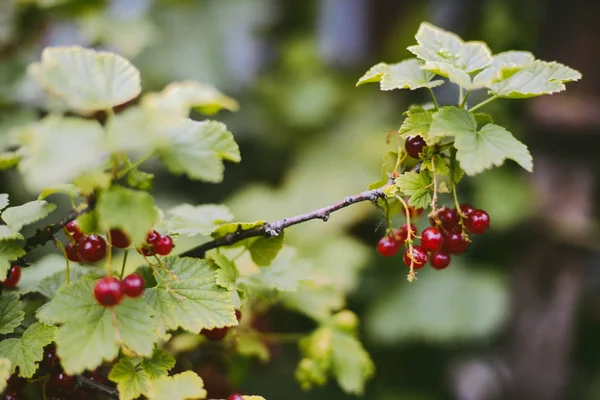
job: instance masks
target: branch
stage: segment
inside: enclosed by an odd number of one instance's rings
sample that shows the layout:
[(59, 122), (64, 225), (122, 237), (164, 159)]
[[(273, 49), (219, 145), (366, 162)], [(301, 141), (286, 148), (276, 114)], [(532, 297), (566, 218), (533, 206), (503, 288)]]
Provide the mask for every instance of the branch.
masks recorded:
[(346, 197), (343, 201), (309, 212), (295, 216), (286, 218), (273, 222), (268, 222), (261, 226), (245, 230), (239, 229), (235, 232), (226, 235), (200, 245), (181, 254), (181, 256), (204, 258), (206, 251), (224, 246), (228, 246), (252, 237), (263, 236), (269, 237), (278, 236), (287, 228), (291, 226), (315, 219), (320, 219), (326, 222), (329, 218), (331, 213), (360, 202), (369, 201), (376, 203), (377, 200), (385, 197), (384, 190), (392, 185), (392, 180), (384, 186), (380, 188), (363, 192), (352, 196)]
[(78, 387), (91, 389), (107, 396), (114, 399), (119, 399), (119, 394), (118, 390), (109, 386), (95, 381), (87, 377), (81, 375), (76, 377), (77, 385)]

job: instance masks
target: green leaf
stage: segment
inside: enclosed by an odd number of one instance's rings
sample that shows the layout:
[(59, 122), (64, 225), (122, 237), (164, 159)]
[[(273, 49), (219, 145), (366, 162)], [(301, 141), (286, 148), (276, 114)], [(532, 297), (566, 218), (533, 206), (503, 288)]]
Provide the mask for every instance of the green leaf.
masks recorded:
[(43, 200), (36, 200), (24, 204), (20, 206), (6, 208), (2, 213), (2, 218), (11, 229), (18, 232), (24, 226), (39, 221), (47, 216), (56, 209), (56, 205), (47, 202)]
[(345, 294), (339, 290), (338, 286), (331, 284), (325, 285), (316, 283), (312, 281), (301, 281), (294, 292), (286, 292), (282, 293), (282, 299), (286, 307), (296, 310), (318, 321), (322, 321), (327, 319), (333, 311), (342, 308), (345, 304)]
[(58, 96), (74, 109), (83, 112), (91, 112), (108, 109), (131, 100), (138, 96), (141, 91), (140, 76), (139, 71), (126, 59), (116, 54), (73, 46), (74, 47), (48, 47), (42, 53), (41, 62), (30, 65), (29, 72), (40, 85), (53, 94)]
[(10, 378), (12, 369), (10, 360), (6, 358), (0, 358), (0, 391), (4, 391), (6, 389), (8, 380)]
[(408, 205), (420, 208), (427, 208), (432, 200), (432, 179), (430, 174), (424, 171), (419, 173), (410, 171), (412, 172), (406, 172), (395, 179), (395, 183), (399, 189), (405, 196), (409, 196)]
[(380, 180), (369, 185), (367, 190), (373, 190), (385, 186), (389, 181), (389, 176), (393, 171), (395, 167), (397, 162), (398, 156), (397, 152), (393, 151), (390, 151), (382, 158), (381, 176)]
[(98, 201), (97, 208), (101, 226), (108, 228), (119, 228), (128, 233), (134, 243), (144, 241), (148, 232), (151, 230), (158, 218), (158, 213), (154, 203), (154, 199), (149, 193), (142, 191), (138, 191), (114, 185), (107, 191), (102, 193)]
[(269, 266), (277, 256), (283, 246), (284, 238), (284, 234), (283, 232), (277, 236), (268, 237), (262, 236), (252, 242), (248, 249), (250, 252), (252, 260), (259, 266)]
[(75, 185), (71, 184), (60, 184), (54, 186), (48, 187), (41, 191), (38, 197), (38, 200), (43, 200), (49, 196), (53, 194), (61, 193), (66, 195), (73, 199), (79, 195), (79, 190)]
[[(39, 285), (38, 286), (37, 291), (49, 298), (53, 298), (61, 287), (66, 284), (66, 271), (63, 269), (43, 279), (38, 278)], [(70, 283), (74, 282), (81, 277), (87, 274), (88, 270), (85, 268), (72, 263), (70, 266)], [(64, 257), (61, 263), (64, 264)]]
[(415, 58), (405, 60), (396, 64), (380, 63), (374, 66), (362, 77), (358, 81), (357, 86), (370, 82), (380, 82), (380, 90), (407, 89), (413, 90), (424, 87), (431, 88), (444, 84), (443, 80), (438, 80), (432, 81), (434, 74), (421, 68), (426, 64), (422, 61)]
[(18, 241), (14, 240), (2, 240), (0, 243), (0, 276), (5, 278), (10, 267), (10, 261), (18, 259), (26, 254), (22, 246)]
[(202, 380), (194, 371), (186, 371), (173, 376), (162, 377), (153, 381), (153, 387), (148, 396), (148, 400), (162, 400), (166, 399), (173, 400), (183, 400), (204, 399), (207, 394)]
[(97, 169), (95, 170), (87, 171), (80, 175), (73, 181), (76, 188), (77, 188), (81, 195), (88, 196), (96, 192), (101, 192), (107, 190), (111, 186), (113, 178), (111, 173)]
[(239, 276), (239, 272), (235, 264), (227, 258), (221, 253), (213, 253), (210, 258), (219, 268), (216, 274), (216, 284), (228, 290), (232, 291), (236, 289), (236, 283)]
[(525, 169), (531, 172), (533, 167), (532, 158), (526, 146), (512, 136), (512, 134), (502, 127), (492, 124), (487, 124), (477, 131), (477, 123), (472, 114), (465, 110), (454, 107), (444, 107), (433, 116), (430, 134), (438, 136), (455, 136), (456, 156), (462, 168), (467, 175), (475, 175), (494, 165), (498, 166), (502, 165), (505, 159), (511, 159), (515, 161)]
[(216, 228), (211, 234), (212, 238), (217, 238), (221, 237), (243, 230), (243, 231), (261, 227), (265, 224), (265, 221), (256, 221), (254, 222), (235, 222), (223, 224)]
[(138, 398), (140, 395), (148, 393), (152, 387), (151, 379), (148, 373), (144, 369), (139, 369), (132, 359), (125, 357), (123, 357), (114, 365), (109, 374), (108, 378), (117, 384), (117, 388), (119, 392), (119, 399), (126, 400), (130, 400)]
[(429, 135), (429, 129), (432, 122), (433, 111), (428, 110), (410, 111), (410, 110), (406, 112), (406, 117), (399, 131), (399, 133), (402, 138), (406, 138), (413, 136), (420, 135), (426, 142), (430, 146), (440, 142), (441, 138)]
[(0, 210), (2, 210), (6, 208), (9, 204), (9, 195), (4, 193), (0, 194)]
[(165, 165), (173, 174), (185, 174), (191, 179), (197, 179), (215, 183), (222, 182), (224, 169), (223, 160), (237, 162), (241, 159), (238, 146), (233, 137), (224, 124), (216, 121), (204, 121), (200, 122), (187, 119), (173, 129), (169, 130), (166, 135), (170, 143), (159, 151)]
[(195, 206), (188, 204), (182, 204), (167, 210), (167, 217), (164, 222), (167, 232), (191, 236), (200, 235), (210, 235), (218, 225), (230, 220), (234, 217), (226, 206), (209, 204)]
[(420, 25), (418, 32), (415, 37), (417, 41), (418, 45), (409, 47), (408, 50), (427, 63), (434, 62), (446, 63), (463, 71), (469, 73), (479, 70), (491, 63), (492, 59), (491, 53), (486, 44), (482, 42), (464, 42), (460, 37), (453, 33), (444, 30), (431, 24), (425, 22)]
[(345, 332), (334, 330), (332, 342), (332, 362), (333, 373), (336, 377), (339, 385), (345, 392), (359, 395), (363, 394), (366, 381), (373, 376), (375, 370), (375, 366), (369, 355), (356, 337)]
[(175, 366), (176, 361), (174, 357), (167, 353), (162, 350), (155, 348), (152, 355), (148, 358), (144, 358), (140, 363), (141, 369), (145, 371), (152, 379), (158, 378), (162, 376), (166, 376), (171, 369)]
[(16, 231), (12, 229), (6, 225), (0, 225), (0, 241), (14, 239), (24, 239), (23, 235), (18, 231)]
[(19, 299), (19, 294), (12, 292), (5, 292), (0, 297), (0, 334), (7, 334), (11, 333), (20, 325), (24, 318), (25, 314), (22, 310), (22, 305)]
[(182, 82), (174, 82), (165, 87), (160, 93), (151, 93), (143, 97), (143, 104), (150, 107), (183, 117), (187, 117), (192, 107), (205, 114), (214, 114), (222, 109), (226, 109), (230, 111), (237, 111), (240, 105), (233, 99), (224, 95), (213, 86), (193, 81), (184, 81)]
[[(58, 253), (51, 253), (35, 261), (28, 267), (22, 269), (22, 275), (17, 288), (20, 295), (38, 290), (41, 282), (45, 279), (59, 272), (64, 272), (66, 265), (66, 261), (63, 255)], [(71, 267), (75, 269), (79, 269), (79, 266), (72, 262)], [(65, 275), (63, 275), (62, 284), (65, 280)]]
[(256, 276), (252, 275), (255, 279), (259, 281), (261, 285), (280, 291), (295, 291), (300, 281), (310, 280), (310, 265), (305, 261), (298, 258), (294, 248), (288, 246), (284, 246), (276, 257), (272, 261), (269, 266), (260, 268), (260, 275)]
[(566, 89), (565, 83), (579, 80), (582, 76), (580, 72), (556, 62), (548, 62), (537, 60), (528, 64), (506, 79), (489, 86), (490, 92), (496, 96), (504, 98), (527, 98), (564, 91)]
[(474, 82), (480, 86), (487, 86), (510, 77), (522, 67), (533, 62), (536, 59), (532, 53), (523, 51), (508, 51), (494, 55), (491, 63), (474, 77)]
[(255, 334), (250, 333), (243, 331), (239, 331), (237, 339), (237, 353), (243, 356), (250, 357), (255, 357), (259, 360), (263, 362), (269, 361), (270, 357), (270, 352), (266, 344)]
[(137, 167), (133, 167), (127, 174), (127, 183), (130, 187), (141, 190), (150, 190), (153, 184), (154, 174), (145, 172), (138, 169)]
[[(96, 168), (103, 162), (107, 154), (102, 126), (96, 120), (87, 120), (71, 117), (61, 117), (53, 115), (29, 126), (18, 136), (18, 141), (22, 146), (23, 157), (18, 167), (27, 188), (33, 192), (39, 192), (49, 187), (69, 183), (84, 172)], [(70, 157), (65, 157), (66, 153)]]
[(20, 153), (16, 152), (2, 152), (4, 153), (0, 153), (0, 170), (3, 170), (11, 168), (18, 164), (19, 160), (20, 162), (21, 157)]
[(19, 370), (19, 376), (26, 378), (32, 378), (38, 367), (38, 363), (43, 359), (44, 347), (54, 341), (56, 331), (55, 327), (45, 325), (41, 323), (34, 323), (27, 328), (21, 338), (12, 338), (6, 339), (0, 342), (0, 357), (10, 360), (11, 366), (10, 373), (12, 374), (18, 366)]
[(233, 326), (237, 323), (230, 293), (216, 284), (216, 272), (209, 261), (192, 258), (169, 257), (162, 260), (165, 266), (170, 272), (171, 276), (161, 270), (162, 279), (158, 279), (158, 285), (145, 291), (144, 296), (146, 301), (156, 313), (161, 335), (165, 334), (167, 330), (182, 328), (188, 331), (197, 333), (202, 329), (211, 329), (217, 327)]
[[(61, 323), (56, 335), (57, 351), (65, 372), (71, 375), (94, 369), (104, 361), (112, 361), (118, 354), (122, 345), (134, 352), (143, 356), (151, 355), (158, 337), (156, 333), (157, 323), (154, 317), (155, 311), (141, 298), (127, 298), (119, 305), (112, 307), (102, 307), (93, 296), (94, 280), (89, 278), (81, 278), (75, 282), (60, 288), (53, 299), (38, 310), (37, 316), (40, 321), (50, 324)], [(78, 347), (72, 344), (79, 343)]]

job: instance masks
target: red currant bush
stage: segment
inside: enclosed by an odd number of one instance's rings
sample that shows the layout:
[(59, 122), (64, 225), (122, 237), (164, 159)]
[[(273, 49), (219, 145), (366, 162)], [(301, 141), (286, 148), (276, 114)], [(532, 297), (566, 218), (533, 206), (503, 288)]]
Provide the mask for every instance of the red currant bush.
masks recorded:
[(78, 249), (80, 257), (84, 261), (91, 262), (95, 262), (99, 261), (105, 257), (107, 251), (107, 247), (106, 242), (103, 238), (97, 235), (93, 234), (91, 235), (82, 237), (78, 244)]
[(129, 275), (122, 280), (121, 283), (122, 293), (126, 296), (134, 298), (141, 296), (143, 294), (144, 288), (145, 283), (143, 279), (140, 275), (134, 273)]
[(426, 144), (425, 140), (421, 136), (417, 135), (418, 136), (411, 136), (406, 139), (405, 146), (405, 150), (407, 154), (411, 157), (415, 158), (419, 158), (419, 155), (422, 151)]
[(120, 282), (117, 278), (110, 276), (99, 279), (96, 283), (94, 289), (94, 295), (99, 304), (103, 306), (112, 306), (120, 304), (123, 299), (123, 294), (122, 287)]
[(471, 233), (476, 234), (482, 234), (486, 232), (489, 227), (490, 223), (490, 217), (486, 211), (477, 209), (471, 212), (465, 221), (465, 226)]
[(20, 266), (16, 265), (13, 265), (10, 269), (8, 278), (6, 278), (3, 282), (3, 284), (4, 288), (11, 289), (16, 287), (20, 280), (21, 276), (21, 270)]
[(380, 255), (385, 257), (389, 257), (393, 256), (398, 252), (400, 245), (398, 241), (392, 236), (387, 235), (380, 239), (377, 245), (377, 250)]
[(428, 258), (428, 254), (425, 248), (416, 244), (415, 246), (412, 246), (412, 255), (414, 260), (411, 260), (410, 256), (411, 252), (410, 251), (410, 247), (406, 249), (404, 253), (403, 260), (406, 265), (410, 267), (412, 265), (414, 269), (419, 269), (423, 267), (427, 262)]

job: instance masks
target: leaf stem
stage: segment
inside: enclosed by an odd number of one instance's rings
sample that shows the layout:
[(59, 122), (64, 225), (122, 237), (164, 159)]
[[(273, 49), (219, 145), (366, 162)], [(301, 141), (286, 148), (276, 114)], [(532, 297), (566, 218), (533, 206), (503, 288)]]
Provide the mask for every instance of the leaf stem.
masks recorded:
[(128, 173), (135, 168), (136, 168), (141, 164), (146, 161), (154, 155), (154, 153), (150, 153), (146, 155), (141, 157), (136, 161), (128, 166), (128, 167), (123, 169), (116, 175), (116, 179), (119, 179), (123, 177)]
[(120, 274), (120, 280), (122, 280), (124, 276), (125, 268), (129, 252), (129, 249), (126, 249), (124, 253), (124, 254), (121, 271)]
[(437, 100), (433, 91), (429, 86), (428, 89), (432, 98), (433, 104), (434, 102), (434, 106), (437, 112), (438, 109), (439, 111), (439, 106)]
[(471, 90), (467, 90), (462, 101), (459, 105), (459, 108), (466, 108), (467, 101), (469, 96), (471, 92)]
[(463, 102), (463, 90), (462, 86), (459, 86), (459, 91), (458, 89), (459, 93), (458, 101), (459, 107)]
[(497, 99), (498, 99), (498, 96), (495, 95), (479, 103), (471, 108), (470, 109), (471, 113), (472, 112), (480, 108)]
[(66, 280), (65, 282), (67, 285), (70, 284), (70, 261), (67, 255), (66, 250), (62, 243), (57, 239), (55, 239), (55, 244), (59, 247), (63, 254), (65, 258), (66, 262)]
[(108, 249), (107, 256), (107, 270), (110, 275), (112, 272), (112, 249), (113, 247), (111, 243), (112, 243), (111, 237), (110, 230), (106, 231)]

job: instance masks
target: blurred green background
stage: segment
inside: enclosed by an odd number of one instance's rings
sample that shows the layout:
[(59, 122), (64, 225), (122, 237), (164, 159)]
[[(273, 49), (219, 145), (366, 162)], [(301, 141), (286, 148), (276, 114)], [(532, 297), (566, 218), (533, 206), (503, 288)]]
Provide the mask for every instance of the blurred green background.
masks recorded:
[[(362, 322), (362, 337), (378, 368), (363, 398), (372, 400), (600, 399), (600, 309), (599, 236), (595, 221), (600, 119), (599, 75), (600, 7), (599, 2), (544, 0), (317, 0), (293, 1), (257, 0), (0, 0), (0, 131), (28, 117), (41, 103), (22, 80), (27, 63), (37, 59), (44, 46), (80, 44), (115, 51), (129, 58), (141, 71), (144, 90), (159, 90), (170, 81), (192, 79), (212, 84), (241, 103), (240, 112), (219, 114), (241, 144), (242, 164), (227, 166), (224, 183), (211, 185), (175, 178), (150, 165), (149, 169), (157, 174), (153, 192), (162, 207), (187, 203), (226, 202), (239, 220), (277, 219), (330, 204), (360, 191), (379, 178), (380, 160), (387, 151), (386, 134), (401, 125), (402, 113), (410, 103), (430, 101), (423, 92), (380, 92), (375, 84), (355, 89), (356, 80), (372, 65), (380, 61), (395, 62), (410, 56), (406, 49), (422, 20), (459, 33), (464, 39), (486, 41), (494, 52), (516, 49), (533, 51), (539, 58), (559, 61), (582, 71), (584, 79), (559, 95), (524, 101), (498, 101), (487, 107), (494, 118), (531, 146), (536, 164), (533, 175), (525, 175), (511, 164), (461, 183), (461, 199), (488, 211), (493, 221), (489, 234), (476, 239), (467, 255), (456, 259), (447, 271), (424, 270), (415, 284), (406, 283), (406, 268), (399, 257), (384, 260), (373, 250), (384, 229), (380, 212), (365, 203), (336, 213), (327, 224), (317, 221), (292, 228), (285, 234), (302, 256), (319, 268), (336, 273), (343, 290), (350, 293), (346, 306), (359, 314)], [(272, 345), (272, 361), (267, 364), (241, 359), (232, 362), (209, 354), (196, 366), (215, 397), (230, 386), (274, 400), (317, 399), (350, 399), (335, 384), (303, 393), (292, 376), (299, 359), (295, 343)], [(264, 325), (277, 332), (308, 332), (313, 326), (304, 317), (274, 308), (264, 318)], [(0, 174), (0, 191), (10, 193), (15, 203), (29, 199), (15, 173)], [(436, 91), (440, 103), (455, 101), (457, 94), (447, 84)], [(343, 306), (343, 297), (325, 294), (322, 300)], [(485, 93), (472, 93), (472, 105), (484, 98)]]

